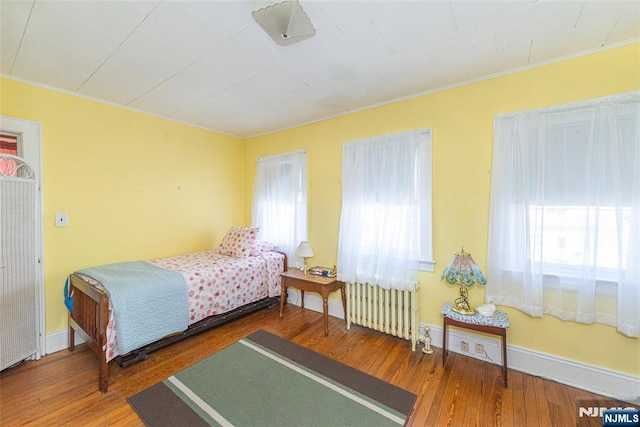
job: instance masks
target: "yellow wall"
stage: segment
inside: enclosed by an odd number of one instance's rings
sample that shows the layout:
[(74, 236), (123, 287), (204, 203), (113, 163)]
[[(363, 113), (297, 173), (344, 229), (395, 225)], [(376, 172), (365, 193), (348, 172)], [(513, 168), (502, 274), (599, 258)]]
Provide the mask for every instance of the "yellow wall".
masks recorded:
[[(46, 328), (49, 333), (67, 328), (67, 319), (62, 297), (65, 278), (74, 270), (106, 263), (160, 257), (208, 249), (216, 246), (231, 225), (241, 225), (244, 217), (244, 199), (243, 142), (237, 139), (128, 110), (7, 79), (0, 79), (0, 114), (40, 122), (42, 131), (45, 267)], [(67, 212), (70, 224), (63, 228), (54, 227), (55, 212)]]
[[(336, 261), (341, 197), (341, 145), (343, 141), (427, 127), (433, 128), (433, 184), (434, 256), (437, 262), (436, 273), (421, 273), (421, 320), (432, 325), (441, 325), (440, 308), (444, 302), (455, 298), (458, 288), (446, 285), (439, 279), (440, 273), (453, 253), (464, 246), (484, 271), (486, 264), (491, 167), (493, 118), (495, 114), (524, 110), (610, 95), (640, 89), (640, 44), (635, 44), (463, 86), (328, 120), (247, 140), (245, 147), (245, 223), (251, 220), (251, 194), (254, 177), (256, 157), (306, 148), (308, 153), (309, 217), (309, 238), (316, 254), (312, 264), (332, 266)], [(640, 340), (625, 337), (612, 327), (564, 322), (550, 316), (531, 318), (516, 310), (503, 307), (510, 319), (509, 343), (557, 356), (636, 375), (640, 374)], [(476, 286), (471, 291), (472, 304), (479, 305), (484, 301), (484, 291)]]
[[(438, 326), (441, 322), (439, 311), (443, 302), (454, 299), (457, 289), (443, 284), (438, 275), (452, 254), (463, 245), (483, 268), (486, 264), (492, 139), (492, 121), (495, 114), (564, 103), (640, 89), (640, 44), (635, 44), (456, 88), (240, 142), (227, 136), (8, 79), (0, 79), (0, 114), (42, 123), (43, 144), (46, 329), (48, 334), (66, 328), (66, 313), (62, 301), (63, 280), (74, 270), (104, 263), (161, 257), (215, 247), (230, 225), (250, 224), (252, 191), (256, 157), (304, 148), (308, 149), (309, 210), (309, 237), (317, 254), (313, 264), (334, 265), (336, 257), (341, 198), (340, 169), (341, 145), (343, 141), (426, 127), (433, 128), (434, 255), (437, 262), (436, 273), (421, 273), (421, 321)], [(537, 320), (505, 307), (510, 317), (509, 340), (512, 344), (619, 371), (640, 374), (640, 341), (627, 338), (608, 326), (567, 323), (548, 316)], [(54, 226), (54, 213), (68, 212), (69, 226), (61, 229)], [(481, 304), (485, 296), (481, 288), (471, 290), (472, 303)]]

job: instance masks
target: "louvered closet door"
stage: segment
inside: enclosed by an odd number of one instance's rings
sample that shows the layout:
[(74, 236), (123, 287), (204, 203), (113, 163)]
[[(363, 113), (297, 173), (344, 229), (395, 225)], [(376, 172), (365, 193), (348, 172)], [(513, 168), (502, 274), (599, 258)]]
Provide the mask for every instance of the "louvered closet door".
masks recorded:
[(36, 237), (36, 207), (37, 181), (28, 179), (7, 177), (0, 177), (0, 346), (0, 370), (36, 354), (38, 348), (37, 325), (37, 284), (36, 271), (37, 266)]

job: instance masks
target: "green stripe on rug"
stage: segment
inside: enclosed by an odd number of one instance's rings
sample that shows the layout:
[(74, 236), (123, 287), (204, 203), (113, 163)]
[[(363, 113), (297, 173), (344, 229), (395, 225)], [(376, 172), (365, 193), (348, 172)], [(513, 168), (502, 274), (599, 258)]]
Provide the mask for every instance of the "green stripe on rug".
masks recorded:
[[(160, 384), (176, 396), (176, 400), (165, 397), (160, 405), (155, 397), (160, 389), (154, 386), (127, 399), (148, 426), (162, 425), (164, 421), (158, 411), (167, 411), (166, 417), (191, 410), (210, 425), (239, 426), (390, 426), (404, 425), (411, 409), (403, 413), (367, 396), (372, 387), (386, 394), (401, 394), (410, 408), (415, 400), (415, 395), (367, 375), (354, 369), (263, 331), (259, 331), (263, 345), (257, 343), (256, 333), (177, 373)], [(332, 372), (346, 373), (358, 391), (344, 385)], [(284, 350), (271, 342), (283, 344), (298, 362), (277, 352)], [(316, 360), (316, 370), (304, 366), (304, 358)], [(334, 378), (318, 373), (318, 360), (322, 363), (326, 373)], [(176, 402), (184, 402), (184, 409)], [(362, 388), (364, 383), (369, 389)]]

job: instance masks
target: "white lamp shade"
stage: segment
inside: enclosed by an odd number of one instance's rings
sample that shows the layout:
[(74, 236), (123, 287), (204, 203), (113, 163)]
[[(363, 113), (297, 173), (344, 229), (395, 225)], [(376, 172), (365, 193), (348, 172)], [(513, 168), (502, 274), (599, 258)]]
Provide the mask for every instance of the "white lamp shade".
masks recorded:
[(313, 251), (308, 241), (301, 241), (297, 248), (295, 252), (296, 255), (300, 257), (305, 258), (313, 257), (314, 255)]

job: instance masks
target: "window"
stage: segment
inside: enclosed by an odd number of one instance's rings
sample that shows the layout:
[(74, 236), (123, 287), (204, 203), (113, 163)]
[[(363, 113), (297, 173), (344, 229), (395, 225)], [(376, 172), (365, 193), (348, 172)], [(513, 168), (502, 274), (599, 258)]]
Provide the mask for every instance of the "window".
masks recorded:
[[(539, 274), (577, 278), (581, 276), (585, 257), (591, 254), (593, 258), (593, 275), (596, 281), (616, 282), (619, 264), (624, 271), (629, 261), (628, 257), (631, 216), (631, 210), (628, 206), (617, 209), (610, 206), (590, 206), (534, 205), (529, 208), (529, 216), (540, 225), (530, 227), (529, 240), (534, 263), (534, 270)], [(597, 233), (592, 232), (596, 229)]]
[(259, 238), (277, 245), (279, 249), (287, 254), (291, 266), (301, 265), (300, 259), (294, 253), (298, 243), (302, 240), (307, 240), (307, 183), (306, 150), (256, 159), (256, 176), (254, 185), (252, 222), (254, 226), (260, 227)]
[(18, 149), (19, 147), (18, 141), (19, 139), (19, 134), (0, 133), (0, 153), (14, 155), (19, 155)]
[[(4, 132), (0, 134), (0, 154), (7, 154), (15, 156), (19, 156), (19, 134), (15, 134)], [(16, 167), (16, 162), (9, 158), (3, 158), (0, 162), (0, 176), (18, 176), (18, 171)]]
[(338, 274), (342, 281), (376, 284), (384, 288), (411, 289), (417, 283), (417, 269), (421, 266), (433, 272), (431, 216), (431, 129), (415, 131), (344, 143), (342, 163), (342, 189), (343, 193), (338, 255)]
[(596, 322), (616, 326), (620, 332), (630, 336), (640, 336), (640, 316), (637, 312), (640, 294), (640, 195), (640, 92), (589, 101), (513, 114), (498, 115), (495, 119), (488, 262), (488, 296), (498, 303), (513, 306), (535, 317), (547, 312), (562, 319), (586, 323)]

